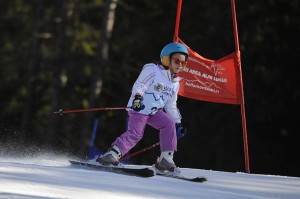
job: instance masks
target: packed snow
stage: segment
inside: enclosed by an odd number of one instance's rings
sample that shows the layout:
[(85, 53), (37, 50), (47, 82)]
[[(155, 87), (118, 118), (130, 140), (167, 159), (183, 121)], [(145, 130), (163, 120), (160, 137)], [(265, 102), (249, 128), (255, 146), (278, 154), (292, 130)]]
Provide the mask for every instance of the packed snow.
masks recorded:
[(70, 165), (67, 158), (57, 157), (46, 156), (25, 159), (9, 158), (0, 157), (0, 198), (42, 199), (60, 199), (64, 198), (77, 199), (91, 199), (96, 198), (107, 199), (111, 198), (116, 199), (121, 198), (140, 199), (160, 198), (173, 199), (181, 198), (198, 199), (202, 198), (205, 199), (268, 199), (300, 199), (300, 178), (296, 177), (279, 176), (255, 174), (248, 174), (240, 172), (235, 173), (195, 169), (181, 168), (182, 174), (190, 177), (199, 176), (206, 176), (209, 180), (203, 183), (190, 182), (161, 176), (157, 176), (146, 178), (131, 176), (100, 171), (77, 168)]

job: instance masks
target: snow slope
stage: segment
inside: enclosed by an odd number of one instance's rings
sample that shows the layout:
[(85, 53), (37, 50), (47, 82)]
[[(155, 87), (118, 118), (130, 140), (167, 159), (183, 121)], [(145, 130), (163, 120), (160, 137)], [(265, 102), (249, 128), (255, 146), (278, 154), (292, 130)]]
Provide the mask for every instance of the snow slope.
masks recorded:
[(132, 199), (143, 198), (147, 199), (152, 198), (158, 199), (163, 198), (173, 199), (180, 198), (199, 199), (203, 198), (216, 199), (264, 199), (268, 198), (273, 199), (300, 199), (300, 178), (295, 177), (291, 177), (237, 173), (222, 172), (182, 168), (182, 174), (189, 176), (206, 176), (209, 181), (202, 183), (189, 182), (160, 176), (156, 176), (149, 178), (144, 178), (91, 170), (87, 170), (71, 167), (67, 158), (59, 158), (55, 157), (49, 158), (48, 155), (46, 159), (42, 157), (30, 159), (0, 158), (0, 198), (42, 199), (65, 198), (73, 198), (88, 199), (99, 198), (103, 199), (110, 198), (116, 199), (121, 198), (128, 198)]

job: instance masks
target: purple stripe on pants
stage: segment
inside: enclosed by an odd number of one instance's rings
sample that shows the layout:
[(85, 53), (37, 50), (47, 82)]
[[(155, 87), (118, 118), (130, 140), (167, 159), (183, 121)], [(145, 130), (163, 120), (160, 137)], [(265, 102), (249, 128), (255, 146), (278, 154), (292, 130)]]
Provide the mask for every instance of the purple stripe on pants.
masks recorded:
[(154, 128), (160, 130), (160, 147), (161, 151), (166, 151), (168, 150), (173, 151), (177, 151), (177, 139), (175, 125), (175, 123), (164, 111), (160, 110), (157, 113), (151, 116), (145, 115), (132, 111), (128, 112), (129, 117), (128, 124), (128, 130), (125, 132), (112, 143), (112, 145), (116, 145), (120, 150), (123, 156), (140, 141), (143, 137), (146, 124), (148, 124)]

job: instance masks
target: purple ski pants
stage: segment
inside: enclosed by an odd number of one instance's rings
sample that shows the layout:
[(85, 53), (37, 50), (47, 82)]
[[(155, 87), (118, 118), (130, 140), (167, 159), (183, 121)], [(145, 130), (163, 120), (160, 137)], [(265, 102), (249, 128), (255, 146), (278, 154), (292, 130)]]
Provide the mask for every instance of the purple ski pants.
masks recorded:
[(160, 136), (159, 134), (160, 140), (160, 151), (177, 151), (177, 139), (176, 132), (175, 123), (163, 110), (159, 110), (158, 112), (153, 115), (149, 116), (150, 115), (145, 115), (132, 111), (127, 112), (129, 116), (128, 125), (128, 130), (116, 139), (112, 144), (112, 146), (116, 145), (120, 150), (123, 156), (139, 142), (143, 137), (146, 124), (148, 124), (154, 128), (159, 130)]

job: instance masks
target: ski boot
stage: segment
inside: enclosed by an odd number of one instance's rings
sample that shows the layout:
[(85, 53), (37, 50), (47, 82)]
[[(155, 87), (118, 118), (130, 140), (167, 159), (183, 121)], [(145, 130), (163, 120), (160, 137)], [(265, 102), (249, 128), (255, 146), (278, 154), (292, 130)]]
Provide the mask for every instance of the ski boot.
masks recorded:
[(103, 165), (112, 165), (117, 166), (119, 164), (119, 160), (122, 156), (120, 151), (118, 147), (116, 146), (111, 147), (104, 155), (99, 156), (96, 160), (98, 162)]
[(180, 173), (179, 169), (176, 166), (173, 160), (174, 151), (163, 151), (160, 156), (157, 160), (155, 167), (158, 171), (158, 172), (173, 173)]

